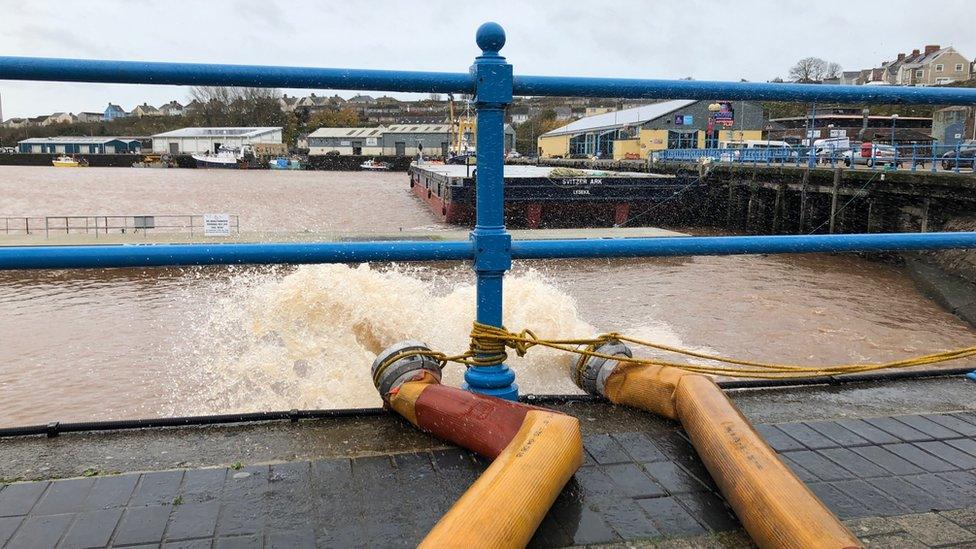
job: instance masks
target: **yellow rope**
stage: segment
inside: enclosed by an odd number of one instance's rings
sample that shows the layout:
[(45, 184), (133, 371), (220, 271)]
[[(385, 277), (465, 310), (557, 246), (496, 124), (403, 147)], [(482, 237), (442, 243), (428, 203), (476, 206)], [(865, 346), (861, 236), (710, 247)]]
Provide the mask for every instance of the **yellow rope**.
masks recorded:
[[(376, 370), (377, 379), (389, 365), (403, 358), (421, 355), (431, 357), (443, 366), (450, 362), (473, 366), (490, 366), (502, 363), (507, 357), (506, 348), (513, 349), (520, 358), (532, 347), (540, 346), (580, 355), (575, 374), (580, 376), (587, 357), (603, 358), (633, 364), (667, 366), (698, 373), (731, 377), (773, 379), (816, 377), (858, 373), (939, 363), (956, 360), (976, 355), (976, 346), (918, 356), (889, 362), (814, 366), (768, 363), (724, 357), (651, 342), (611, 332), (590, 338), (562, 339), (542, 339), (529, 329), (516, 333), (475, 322), (472, 329), (469, 349), (464, 353), (453, 355), (427, 350), (409, 350), (388, 357)], [(737, 366), (732, 368), (714, 365), (681, 363), (655, 359), (605, 355), (594, 350), (610, 341), (620, 341), (661, 351), (728, 365)]]

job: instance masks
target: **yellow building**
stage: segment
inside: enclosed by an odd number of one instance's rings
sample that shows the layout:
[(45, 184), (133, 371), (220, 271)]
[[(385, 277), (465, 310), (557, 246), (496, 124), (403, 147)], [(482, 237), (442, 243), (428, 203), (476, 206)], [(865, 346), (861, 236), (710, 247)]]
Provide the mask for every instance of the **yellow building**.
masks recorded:
[[(765, 120), (762, 107), (758, 103), (742, 101), (721, 102), (688, 100), (673, 100), (586, 117), (541, 135), (538, 140), (538, 154), (542, 157), (594, 157), (621, 159), (646, 158), (650, 152), (666, 149), (718, 147), (719, 142), (762, 139)], [(721, 109), (716, 108), (716, 103), (721, 105)]]

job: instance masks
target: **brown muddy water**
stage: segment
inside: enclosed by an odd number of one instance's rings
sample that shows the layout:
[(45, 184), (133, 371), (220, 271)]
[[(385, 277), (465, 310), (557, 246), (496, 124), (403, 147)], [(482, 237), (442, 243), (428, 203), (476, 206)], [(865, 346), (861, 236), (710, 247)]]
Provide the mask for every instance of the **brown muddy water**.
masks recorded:
[[(0, 272), (0, 427), (33, 423), (284, 409), (374, 406), (380, 403), (367, 372), (377, 348), (411, 337), (448, 352), (465, 348), (474, 302), (473, 277), (467, 265), (441, 264), (360, 266), (236, 267)], [(976, 331), (919, 294), (907, 276), (896, 266), (839, 254), (518, 262), (506, 285), (506, 325), (512, 329), (531, 327), (543, 336), (566, 337), (615, 330), (658, 341), (747, 358), (814, 364), (886, 360), (975, 343)], [(227, 212), (240, 214), (242, 229), (263, 232), (444, 230), (409, 193), (405, 174), (314, 172), (24, 168), (0, 167), (0, 215), (104, 215)], [(572, 359), (534, 348), (525, 359), (511, 359), (524, 393), (575, 393), (565, 371)], [(458, 384), (461, 370), (451, 366), (444, 382)]]

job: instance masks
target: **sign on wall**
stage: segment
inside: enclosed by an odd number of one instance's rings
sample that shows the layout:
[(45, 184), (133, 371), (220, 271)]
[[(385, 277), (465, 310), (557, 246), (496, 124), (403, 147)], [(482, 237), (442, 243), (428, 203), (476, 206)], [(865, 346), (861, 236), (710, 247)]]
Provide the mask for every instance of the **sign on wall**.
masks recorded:
[(720, 108), (714, 115), (715, 124), (728, 127), (734, 125), (734, 109), (731, 101), (720, 101), (718, 104)]
[(694, 124), (694, 119), (693, 115), (674, 115), (674, 125), (679, 126), (689, 126)]
[(204, 236), (230, 236), (230, 214), (203, 214), (203, 220)]
[(378, 139), (374, 137), (369, 137), (365, 138), (365, 145), (368, 146), (377, 146), (378, 142)]

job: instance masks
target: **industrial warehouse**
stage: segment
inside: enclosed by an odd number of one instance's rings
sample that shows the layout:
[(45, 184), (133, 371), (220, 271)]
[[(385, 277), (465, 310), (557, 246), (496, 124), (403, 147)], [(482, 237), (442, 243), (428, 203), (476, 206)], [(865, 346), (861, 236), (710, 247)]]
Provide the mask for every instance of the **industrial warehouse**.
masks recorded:
[(73, 154), (107, 154), (140, 153), (142, 146), (139, 138), (101, 136), (97, 137), (71, 136), (31, 138), (18, 142), (18, 153)]
[(243, 147), (244, 145), (269, 144), (282, 144), (282, 127), (190, 127), (152, 135), (153, 152), (159, 154), (184, 154), (216, 152), (222, 147), (230, 149)]
[[(342, 155), (367, 155), (414, 156), (422, 152), (430, 156), (449, 156), (451, 151), (460, 152), (466, 148), (473, 150), (476, 146), (476, 132), (474, 123), (465, 124), (463, 120), (460, 125), (444, 124), (398, 124), (368, 128), (355, 127), (335, 128), (320, 128), (308, 135), (309, 155), (337, 154)], [(513, 151), (515, 143), (515, 131), (511, 125), (506, 124), (504, 128), (504, 146), (506, 152)]]
[(593, 157), (620, 159), (646, 158), (650, 152), (666, 149), (699, 148), (716, 148), (720, 141), (733, 141), (761, 139), (765, 120), (762, 107), (759, 103), (743, 101), (724, 101), (716, 102), (689, 100), (672, 100), (585, 117), (541, 135), (538, 140), (538, 153), (540, 157), (558, 158)]

